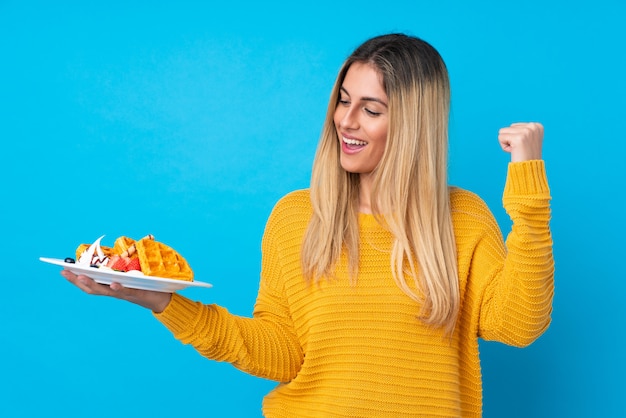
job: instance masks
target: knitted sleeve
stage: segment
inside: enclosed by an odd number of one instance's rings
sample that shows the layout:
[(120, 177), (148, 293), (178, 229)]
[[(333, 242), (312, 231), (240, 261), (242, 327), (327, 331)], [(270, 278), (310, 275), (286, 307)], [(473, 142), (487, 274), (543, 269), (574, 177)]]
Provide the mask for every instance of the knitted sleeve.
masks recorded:
[(502, 239), (487, 234), (477, 246), (471, 266), (489, 278), (485, 283), (479, 314), (479, 336), (487, 340), (496, 340), (511, 345), (521, 347), (529, 345), (545, 331), (549, 325), (552, 310), (554, 265), (552, 250), (552, 240), (549, 227), (550, 215), (550, 194), (543, 160), (510, 163), (503, 198), (503, 204), (512, 221), (512, 228), (506, 240), (506, 252), (499, 254), (497, 241)]
[[(271, 216), (263, 239), (263, 275), (257, 301), (257, 306), (252, 318), (242, 317), (231, 314), (223, 307), (195, 302), (175, 293), (171, 302), (163, 312), (155, 315), (182, 343), (191, 345), (201, 354), (210, 359), (232, 363), (236, 367), (253, 375), (282, 382), (290, 381), (298, 372), (304, 358), (290, 318), (288, 306), (277, 285), (280, 281), (271, 275), (280, 274), (278, 266), (278, 253), (274, 247), (272, 227), (274, 223)], [(258, 309), (259, 304), (265, 309)]]

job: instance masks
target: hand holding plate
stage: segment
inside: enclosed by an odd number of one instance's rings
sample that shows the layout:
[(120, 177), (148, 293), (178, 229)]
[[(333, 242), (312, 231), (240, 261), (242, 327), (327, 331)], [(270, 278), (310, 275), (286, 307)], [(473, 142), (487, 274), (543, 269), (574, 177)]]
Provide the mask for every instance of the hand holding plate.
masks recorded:
[(91, 278), (85, 275), (77, 275), (66, 269), (60, 271), (63, 277), (86, 293), (91, 295), (106, 296), (128, 301), (144, 307), (151, 310), (156, 313), (162, 312), (167, 306), (171, 299), (171, 293), (162, 292), (139, 289), (133, 289), (124, 287), (120, 283), (114, 282), (109, 285), (98, 283)]

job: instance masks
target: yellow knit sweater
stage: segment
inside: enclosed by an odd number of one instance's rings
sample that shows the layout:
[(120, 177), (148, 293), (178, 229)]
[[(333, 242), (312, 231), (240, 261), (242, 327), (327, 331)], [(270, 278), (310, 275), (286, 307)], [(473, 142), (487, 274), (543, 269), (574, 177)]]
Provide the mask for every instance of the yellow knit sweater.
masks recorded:
[(459, 189), (452, 189), (451, 196), (461, 290), (461, 308), (457, 326), (452, 338), (445, 337), (441, 331), (427, 327), (418, 320), (419, 307), (396, 286), (391, 276), (389, 256), (392, 238), (370, 215), (360, 214), (360, 265), (357, 285), (349, 284), (345, 259), (339, 260), (338, 278), (309, 286), (302, 277), (299, 255), (302, 238), (311, 214), (308, 190), (296, 191), (284, 197), (275, 207), (268, 221), (262, 244), (263, 256), (260, 288), (252, 319), (236, 316), (218, 306), (201, 304), (175, 294), (165, 311), (156, 315), (183, 343), (192, 344), (203, 356), (220, 361), (226, 361), (251, 374), (282, 382), (264, 398), (263, 411), (266, 417), (477, 417), (481, 415), (482, 400), (478, 337), (518, 346), (529, 345), (549, 326), (553, 291), (553, 263), (549, 225), (549, 191), (542, 160), (510, 164), (503, 202), (514, 224), (505, 248), (499, 228), (488, 208), (475, 194)]

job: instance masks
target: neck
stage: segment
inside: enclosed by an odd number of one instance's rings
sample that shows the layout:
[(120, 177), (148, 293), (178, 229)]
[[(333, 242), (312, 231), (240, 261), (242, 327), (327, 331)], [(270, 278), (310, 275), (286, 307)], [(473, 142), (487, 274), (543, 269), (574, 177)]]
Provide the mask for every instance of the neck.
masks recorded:
[(359, 213), (372, 214), (371, 203), (372, 178), (370, 174), (360, 174), (359, 179), (360, 179), (359, 192)]

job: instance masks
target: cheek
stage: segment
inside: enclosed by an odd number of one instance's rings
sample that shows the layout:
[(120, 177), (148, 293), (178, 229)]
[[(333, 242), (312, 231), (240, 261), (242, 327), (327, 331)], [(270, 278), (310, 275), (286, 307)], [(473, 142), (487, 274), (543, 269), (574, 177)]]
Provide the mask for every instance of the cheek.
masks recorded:
[(378, 143), (382, 146), (384, 147), (386, 143), (387, 139), (388, 132), (387, 128), (387, 124), (382, 124), (381, 126), (377, 127), (377, 128), (374, 133), (375, 138)]
[(387, 139), (387, 130), (386, 126), (381, 126), (371, 132), (370, 139), (375, 146), (372, 149), (373, 153), (375, 159), (379, 162), (385, 152)]

